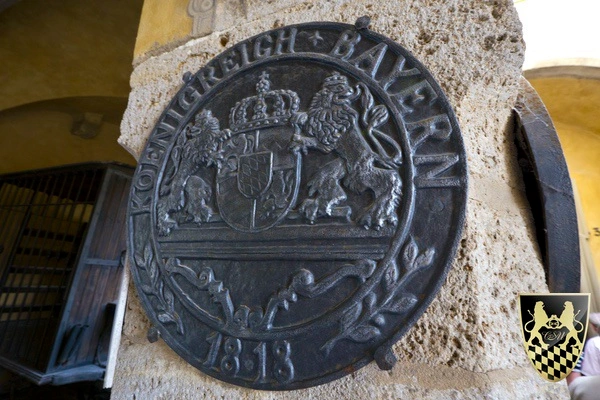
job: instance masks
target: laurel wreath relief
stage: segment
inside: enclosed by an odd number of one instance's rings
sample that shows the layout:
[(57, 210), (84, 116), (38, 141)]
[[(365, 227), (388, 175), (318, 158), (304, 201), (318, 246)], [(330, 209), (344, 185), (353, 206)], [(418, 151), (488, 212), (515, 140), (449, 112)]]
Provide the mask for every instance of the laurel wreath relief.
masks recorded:
[(320, 348), (327, 356), (339, 340), (345, 339), (360, 343), (364, 343), (381, 335), (381, 328), (385, 323), (385, 313), (399, 314), (406, 313), (417, 303), (418, 299), (408, 291), (400, 292), (399, 289), (410, 280), (415, 273), (431, 265), (436, 251), (432, 247), (420, 252), (417, 244), (411, 236), (402, 251), (401, 262), (404, 272), (401, 278), (398, 272), (398, 268), (393, 261), (387, 265), (383, 280), (384, 288), (382, 295), (378, 298), (376, 293), (370, 292), (359, 302), (347, 310), (340, 319), (338, 334), (329, 340)]
[[(165, 272), (170, 275), (178, 273), (200, 290), (208, 291), (213, 301), (221, 306), (223, 317), (223, 329), (230, 331), (248, 330), (256, 332), (264, 332), (272, 329), (275, 316), (279, 310), (288, 310), (291, 303), (297, 302), (298, 296), (313, 298), (325, 293), (335, 286), (344, 278), (351, 277), (358, 279), (361, 284), (371, 278), (377, 266), (374, 260), (361, 260), (344, 266), (334, 273), (316, 282), (314, 276), (310, 271), (303, 269), (293, 275), (288, 285), (271, 295), (264, 309), (259, 307), (251, 309), (243, 304), (236, 309), (228, 289), (214, 275), (214, 271), (208, 267), (202, 267), (198, 273), (175, 258), (168, 258), (165, 263)], [(418, 301), (417, 297), (408, 291), (398, 290), (403, 286), (419, 271), (431, 265), (435, 254), (434, 248), (428, 248), (421, 252), (414, 238), (410, 237), (402, 249), (399, 267), (394, 261), (385, 266), (381, 280), (384, 289), (379, 296), (374, 292), (369, 292), (343, 313), (339, 323), (338, 333), (324, 344), (320, 350), (327, 355), (340, 340), (348, 340), (359, 343), (365, 343), (381, 335), (381, 328), (385, 323), (386, 314), (402, 314), (411, 310)], [(183, 336), (184, 332), (183, 322), (175, 309), (173, 292), (165, 283), (150, 243), (144, 247), (143, 253), (135, 255), (136, 264), (149, 275), (149, 284), (141, 284), (141, 289), (145, 294), (153, 296), (158, 300), (157, 317), (162, 324), (175, 324), (177, 332)]]
[(147, 295), (154, 296), (158, 299), (158, 308), (157, 319), (163, 324), (175, 324), (177, 332), (183, 336), (184, 330), (183, 322), (174, 308), (174, 294), (165, 284), (162, 276), (159, 272), (159, 267), (156, 259), (154, 255), (152, 246), (149, 241), (144, 247), (142, 254), (135, 254), (135, 260), (138, 267), (142, 270), (146, 271), (150, 280), (150, 285), (142, 283), (140, 286), (141, 290)]

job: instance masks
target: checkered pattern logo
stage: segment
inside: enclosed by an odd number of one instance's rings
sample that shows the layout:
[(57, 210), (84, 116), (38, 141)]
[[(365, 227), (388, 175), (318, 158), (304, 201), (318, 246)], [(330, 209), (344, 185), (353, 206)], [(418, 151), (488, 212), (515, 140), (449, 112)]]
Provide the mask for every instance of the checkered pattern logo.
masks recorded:
[(569, 346), (563, 343), (563, 345), (550, 347), (547, 351), (541, 348), (543, 347), (533, 345), (528, 347), (528, 356), (533, 365), (540, 374), (547, 380), (554, 382), (564, 379), (571, 371), (575, 366), (582, 351), (576, 346)]
[(582, 352), (587, 326), (589, 303), (589, 294), (529, 294), (520, 296), (520, 311), (522, 332), (527, 356), (535, 369), (545, 379), (552, 382), (556, 382), (565, 378), (575, 366)]

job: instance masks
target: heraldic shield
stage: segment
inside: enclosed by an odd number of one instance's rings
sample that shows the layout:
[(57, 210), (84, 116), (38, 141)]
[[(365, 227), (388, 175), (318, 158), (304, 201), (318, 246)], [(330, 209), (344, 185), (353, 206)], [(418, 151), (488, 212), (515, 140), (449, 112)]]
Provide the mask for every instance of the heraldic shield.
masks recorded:
[(237, 172), (238, 189), (244, 196), (250, 199), (256, 199), (263, 195), (269, 188), (272, 180), (272, 168), (273, 152), (262, 152), (260, 153), (255, 153), (238, 157), (238, 174)]
[(539, 374), (548, 381), (555, 382), (562, 380), (570, 373), (575, 366), (583, 350), (587, 328), (589, 304), (589, 294), (520, 294), (520, 317), (525, 349), (530, 361)]
[[(294, 132), (283, 112), (275, 116), (266, 114), (267, 104), (271, 102), (282, 105), (290, 103), (290, 108), (297, 107), (298, 99), (296, 92), (287, 90), (269, 91), (270, 82), (264, 73), (258, 85), (258, 95), (239, 101), (231, 111), (231, 137), (222, 144), (223, 162), (217, 173), (216, 182), (216, 198), (222, 219), (232, 228), (242, 232), (259, 232), (272, 227), (284, 218), (295, 204), (300, 184), (301, 156), (289, 148)], [(246, 121), (251, 109), (253, 115), (251, 121)]]

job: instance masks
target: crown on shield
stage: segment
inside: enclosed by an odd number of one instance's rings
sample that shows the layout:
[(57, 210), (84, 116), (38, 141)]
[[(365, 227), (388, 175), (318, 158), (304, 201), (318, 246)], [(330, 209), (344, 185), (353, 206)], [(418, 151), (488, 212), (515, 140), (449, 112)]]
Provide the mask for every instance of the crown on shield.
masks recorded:
[(230, 130), (234, 133), (236, 133), (261, 127), (286, 125), (293, 114), (298, 111), (300, 100), (298, 96), (294, 91), (281, 89), (275, 90), (270, 90), (271, 83), (268, 75), (264, 70), (256, 86), (257, 95), (240, 100), (231, 110), (230, 115)]

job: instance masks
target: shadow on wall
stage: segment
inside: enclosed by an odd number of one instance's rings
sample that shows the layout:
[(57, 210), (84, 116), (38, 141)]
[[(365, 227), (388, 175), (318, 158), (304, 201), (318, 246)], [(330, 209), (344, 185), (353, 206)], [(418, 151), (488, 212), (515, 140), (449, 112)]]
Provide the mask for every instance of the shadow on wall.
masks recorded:
[(130, 165), (135, 165), (135, 159), (116, 142), (119, 135), (119, 125), (127, 102), (127, 98), (115, 97), (75, 97), (38, 102), (0, 112), (0, 130), (3, 144), (0, 148), (0, 174), (89, 161), (116, 161)]

